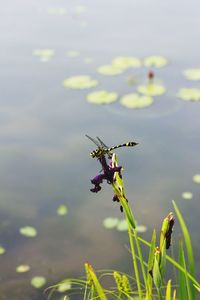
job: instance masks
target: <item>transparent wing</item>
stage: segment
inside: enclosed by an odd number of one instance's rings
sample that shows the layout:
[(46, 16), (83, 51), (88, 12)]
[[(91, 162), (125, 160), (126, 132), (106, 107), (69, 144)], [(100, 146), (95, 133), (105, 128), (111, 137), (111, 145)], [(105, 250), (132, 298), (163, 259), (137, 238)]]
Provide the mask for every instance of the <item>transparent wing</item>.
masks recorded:
[(99, 142), (102, 147), (103, 145), (103, 148), (107, 148), (108, 150), (108, 146), (106, 145), (105, 144), (99, 137), (96, 137)]
[(98, 148), (101, 147), (100, 141), (98, 139), (98, 141), (94, 139), (86, 134), (85, 136), (89, 139), (94, 143), (95, 143), (95, 144)]

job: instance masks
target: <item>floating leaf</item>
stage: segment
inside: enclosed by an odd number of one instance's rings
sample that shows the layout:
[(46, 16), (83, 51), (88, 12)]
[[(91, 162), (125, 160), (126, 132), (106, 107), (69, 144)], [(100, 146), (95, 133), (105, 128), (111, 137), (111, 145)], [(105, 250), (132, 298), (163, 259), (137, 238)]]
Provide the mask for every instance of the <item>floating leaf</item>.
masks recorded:
[(109, 92), (104, 90), (100, 90), (100, 91), (93, 92), (88, 94), (87, 97), (87, 101), (91, 103), (98, 104), (108, 104), (113, 102), (117, 100), (118, 94), (114, 92)]
[(196, 88), (183, 88), (181, 89), (180, 89), (177, 95), (177, 97), (183, 100), (188, 101), (200, 101), (200, 89)]
[(0, 255), (4, 254), (6, 251), (4, 247), (2, 246), (0, 246)]
[(119, 221), (117, 218), (107, 217), (109, 218), (104, 219), (103, 224), (105, 228), (110, 229), (115, 228), (117, 225)]
[(68, 57), (74, 58), (79, 56), (80, 55), (78, 51), (68, 51), (67, 54)]
[(152, 83), (151, 83), (144, 85), (140, 85), (138, 88), (138, 92), (143, 93), (141, 94), (152, 96), (156, 96), (164, 94), (165, 92), (166, 91), (164, 86), (158, 84)]
[(85, 89), (93, 87), (97, 85), (98, 84), (97, 80), (92, 79), (90, 76), (84, 75), (80, 75), (78, 76), (73, 76), (66, 79), (65, 79), (63, 83), (65, 87), (75, 89)]
[(193, 176), (193, 180), (195, 183), (200, 184), (200, 174), (197, 174)]
[(132, 94), (128, 94), (122, 97), (120, 101), (121, 105), (126, 106), (128, 108), (142, 108), (150, 106), (153, 102), (153, 98), (149, 96), (141, 96), (135, 93), (130, 93)]
[(128, 229), (128, 225), (126, 220), (122, 220), (118, 222), (117, 226), (117, 230), (120, 231), (127, 231)]
[(19, 230), (19, 232), (22, 233), (20, 234), (25, 236), (28, 237), (35, 237), (37, 235), (37, 231), (34, 227), (28, 226), (24, 226), (26, 227), (21, 227)]
[(67, 13), (67, 10), (65, 8), (61, 7), (52, 7), (48, 8), (48, 13), (50, 14), (54, 14), (63, 15)]
[(31, 281), (31, 285), (36, 288), (40, 288), (44, 286), (46, 283), (46, 278), (42, 276), (36, 276), (32, 278)]
[(193, 194), (190, 192), (183, 192), (182, 194), (182, 198), (186, 200), (191, 200), (193, 198)]
[(118, 67), (122, 69), (126, 69), (130, 67), (141, 67), (141, 63), (140, 59), (139, 59), (135, 57), (127, 57), (119, 56), (121, 57), (117, 57), (112, 60), (112, 66), (114, 66)]
[(30, 270), (30, 266), (28, 265), (20, 265), (16, 267), (16, 272), (19, 273), (24, 273), (29, 271)]
[(77, 5), (74, 9), (74, 12), (79, 15), (80, 14), (87, 12), (86, 11), (86, 7), (81, 5)]
[(85, 65), (86, 64), (89, 64), (93, 63), (93, 58), (89, 57), (86, 57), (84, 60)]
[(104, 66), (100, 66), (97, 70), (100, 74), (105, 75), (111, 76), (114, 75), (118, 75), (124, 72), (124, 69), (114, 65), (102, 65)]
[(192, 69), (188, 69), (183, 72), (183, 73), (187, 79), (192, 80), (200, 80), (200, 68), (194, 68)]
[(140, 233), (143, 233), (147, 231), (147, 227), (144, 225), (136, 225), (136, 231)]
[(70, 281), (66, 281), (60, 284), (59, 285), (57, 289), (57, 291), (61, 293), (64, 292), (65, 292), (71, 289), (71, 282)]
[(162, 56), (151, 56), (144, 58), (144, 65), (148, 67), (158, 67), (156, 68), (165, 67), (163, 66), (167, 65), (168, 62), (166, 58)]
[(57, 209), (57, 213), (58, 215), (63, 216), (67, 214), (68, 210), (66, 206), (64, 205), (60, 205)]
[(52, 58), (52, 57), (55, 53), (56, 52), (52, 49), (36, 49), (33, 51), (33, 55), (38, 56), (42, 62), (45, 62)]

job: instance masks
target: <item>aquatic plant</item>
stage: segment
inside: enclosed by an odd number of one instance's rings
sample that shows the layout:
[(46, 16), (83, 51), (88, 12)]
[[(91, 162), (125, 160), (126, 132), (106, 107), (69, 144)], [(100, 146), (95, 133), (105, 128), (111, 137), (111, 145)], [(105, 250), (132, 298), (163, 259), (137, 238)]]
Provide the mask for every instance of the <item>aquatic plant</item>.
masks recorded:
[[(118, 165), (118, 156), (110, 150), (119, 146), (109, 148), (98, 138), (102, 145), (90, 154), (93, 158), (97, 158), (103, 170), (95, 176), (91, 181), (94, 186), (90, 191), (96, 193), (101, 190), (103, 182), (107, 182), (111, 186), (114, 193), (113, 200), (120, 204), (120, 208), (123, 213), (127, 228), (130, 247), (129, 252), (132, 260), (133, 272), (131, 275), (115, 270), (104, 271), (96, 273), (94, 269), (90, 263), (85, 263), (85, 271), (86, 275), (84, 278), (76, 279), (68, 278), (57, 284), (48, 288), (49, 294), (48, 299), (51, 299), (54, 292), (62, 290), (62, 285), (67, 284), (67, 293), (66, 300), (70, 294), (78, 290), (83, 292), (83, 299), (98, 299), (102, 300), (111, 299), (123, 299), (152, 300), (157, 299), (162, 300), (196, 300), (196, 292), (200, 292), (200, 284), (195, 277), (195, 272), (194, 267), (195, 265), (190, 235), (184, 220), (174, 200), (172, 202), (175, 214), (170, 212), (163, 220), (158, 240), (156, 230), (153, 231), (151, 241), (149, 242), (143, 239), (137, 234), (135, 218), (126, 196), (124, 182), (122, 176), (123, 167)], [(178, 259), (166, 254), (173, 242), (172, 239), (173, 229), (175, 225), (175, 216), (179, 222), (182, 232), (183, 237), (180, 238), (178, 248)], [(171, 264), (178, 273), (178, 277), (166, 279), (167, 262)], [(106, 289), (102, 286), (102, 278), (111, 277), (116, 286)], [(118, 218), (110, 219), (103, 222), (111, 229), (117, 226), (118, 222)], [(149, 251), (148, 257), (144, 257), (142, 246), (146, 246)], [(91, 138), (98, 145), (96, 141)]]

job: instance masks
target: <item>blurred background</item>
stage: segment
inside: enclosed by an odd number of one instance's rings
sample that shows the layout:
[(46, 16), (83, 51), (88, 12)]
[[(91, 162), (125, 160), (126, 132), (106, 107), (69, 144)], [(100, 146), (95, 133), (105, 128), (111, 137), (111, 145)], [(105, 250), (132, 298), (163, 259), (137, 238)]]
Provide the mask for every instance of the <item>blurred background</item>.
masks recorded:
[[(138, 223), (147, 226), (147, 231), (141, 235), (149, 240), (153, 227), (159, 230), (163, 218), (172, 210), (172, 199), (176, 200), (190, 231), (193, 242), (198, 274), (200, 269), (199, 234), (200, 191), (199, 185), (192, 180), (193, 176), (200, 173), (199, 153), (200, 103), (183, 101), (175, 96), (179, 89), (185, 87), (199, 87), (199, 81), (189, 82), (183, 75), (184, 69), (199, 68), (200, 32), (199, 10), (200, 6), (198, 1), (153, 1), (139, 0), (107, 1), (75, 0), (11, 1), (1, 1), (0, 19), (1, 23), (0, 46), (0, 83), (1, 87), (0, 104), (0, 245), (5, 253), (0, 256), (0, 298), (16, 300), (41, 300), (47, 298), (43, 293), (44, 287), (36, 289), (29, 283), (34, 276), (42, 276), (46, 278), (46, 287), (68, 277), (84, 275), (84, 263), (89, 262), (97, 269), (109, 269), (116, 268), (127, 273), (132, 273), (131, 260), (127, 249), (128, 241), (126, 233), (104, 228), (103, 221), (106, 217), (123, 218), (118, 205), (112, 202), (113, 193), (110, 187), (104, 183), (101, 193), (95, 194), (90, 192), (90, 180), (102, 169), (95, 159), (90, 158), (89, 153), (96, 148), (84, 135), (99, 136), (109, 147), (132, 140), (140, 144), (134, 148), (122, 148), (116, 151), (119, 155), (120, 163), (124, 168), (123, 174), (128, 198)], [(153, 105), (142, 109), (130, 109), (122, 106), (119, 101), (105, 105), (95, 105), (86, 100), (88, 93), (98, 90), (106, 90), (118, 93), (119, 99), (124, 95), (136, 92), (138, 85), (146, 84), (148, 71), (152, 69), (156, 78), (166, 87), (166, 93), (154, 99)], [(107, 76), (99, 73), (98, 68), (103, 65), (107, 65), (117, 56), (137, 57), (141, 60), (152, 55), (164, 56), (168, 60), (168, 64), (162, 68), (142, 66), (138, 68), (130, 68), (117, 76)], [(63, 83), (66, 78), (79, 75), (86, 75), (98, 81), (98, 86), (85, 89), (76, 89), (66, 88)], [(37, 230), (37, 235), (31, 238), (20, 234), (19, 229), (30, 226)], [(18, 273), (15, 268), (20, 265), (28, 265), (31, 269), (25, 273)], [(178, 244), (179, 228), (177, 221), (174, 232), (174, 244)], [(188, 201), (181, 196), (185, 192), (192, 192), (192, 198)], [(59, 214), (59, 206), (65, 207), (64, 213)], [(61, 294), (54, 299), (61, 299)]]

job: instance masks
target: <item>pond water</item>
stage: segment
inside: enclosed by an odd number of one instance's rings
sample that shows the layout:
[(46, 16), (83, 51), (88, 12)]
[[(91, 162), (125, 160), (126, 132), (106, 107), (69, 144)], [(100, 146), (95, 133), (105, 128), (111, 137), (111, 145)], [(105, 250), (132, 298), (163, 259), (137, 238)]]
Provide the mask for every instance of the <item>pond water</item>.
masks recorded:
[[(0, 58), (1, 62), (0, 77), (1, 82), (0, 115), (0, 244), (7, 250), (0, 258), (1, 264), (0, 291), (1, 299), (24, 300), (39, 300), (46, 299), (42, 289), (36, 289), (30, 285), (30, 280), (35, 276), (45, 276), (47, 280), (46, 287), (66, 277), (79, 276), (84, 273), (84, 263), (89, 262), (97, 269), (106, 269), (117, 268), (122, 271), (131, 272), (131, 263), (127, 248), (127, 233), (104, 229), (102, 222), (107, 217), (122, 217), (118, 205), (112, 202), (112, 192), (109, 186), (104, 185), (101, 193), (95, 194), (90, 192), (90, 181), (100, 170), (100, 166), (88, 153), (96, 148), (84, 135), (100, 136), (110, 146), (133, 140), (139, 142), (138, 146), (132, 149), (124, 148), (117, 150), (122, 165), (128, 198), (139, 224), (144, 224), (149, 229), (143, 236), (149, 238), (154, 227), (160, 229), (161, 220), (172, 210), (171, 200), (175, 199), (184, 216), (190, 230), (197, 261), (197, 274), (200, 270), (199, 233), (200, 186), (192, 181), (193, 175), (200, 173), (199, 153), (200, 141), (200, 102), (181, 101), (176, 96), (178, 89), (185, 87), (199, 88), (199, 81), (188, 81), (183, 75), (183, 70), (200, 67), (199, 53), (200, 29), (199, 13), (200, 5), (198, 1), (147, 1), (143, 0), (103, 1), (80, 0), (72, 1), (61, 0), (27, 1), (1, 1), (1, 37)], [(169, 64), (162, 68), (154, 68), (155, 77), (162, 81), (167, 90), (165, 94), (155, 98), (154, 104), (146, 108), (136, 110), (123, 107), (117, 102), (107, 105), (95, 105), (87, 102), (86, 97), (89, 92), (104, 89), (116, 92), (121, 96), (135, 92), (138, 84), (144, 84), (149, 67), (131, 68), (119, 75), (113, 76), (100, 75), (97, 71), (98, 66), (110, 64), (113, 58), (119, 56), (135, 56), (141, 59), (153, 55), (161, 55), (169, 59)], [(64, 88), (63, 83), (65, 78), (76, 75), (88, 75), (98, 81), (98, 86), (83, 90)], [(37, 237), (31, 238), (20, 235), (19, 228), (32, 225), (37, 231)], [(31, 270), (26, 273), (16, 273), (16, 266), (27, 263)], [(50, 49), (48, 58), (39, 59), (36, 49)], [(57, 214), (57, 210), (60, 205), (65, 205), (68, 209), (68, 214), (61, 216)], [(182, 199), (182, 192), (193, 192), (193, 197), (190, 201)], [(135, 85), (128, 85), (127, 78), (134, 78)], [(175, 229), (175, 237), (180, 229)]]

